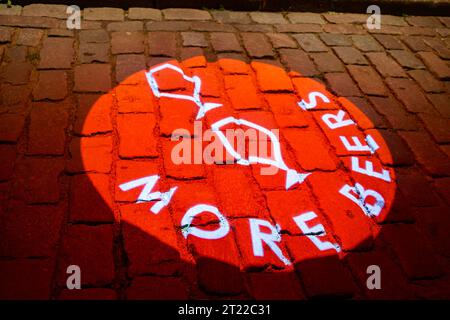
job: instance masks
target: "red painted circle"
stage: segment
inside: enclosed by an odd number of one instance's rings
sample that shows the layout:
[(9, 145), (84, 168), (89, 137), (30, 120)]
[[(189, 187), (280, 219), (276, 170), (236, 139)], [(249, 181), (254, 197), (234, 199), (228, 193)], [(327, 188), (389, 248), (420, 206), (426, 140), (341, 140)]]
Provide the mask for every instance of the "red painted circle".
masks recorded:
[[(371, 246), (390, 210), (396, 191), (395, 173), (389, 166), (392, 161), (388, 146), (369, 118), (354, 104), (347, 99), (334, 96), (319, 82), (265, 63), (255, 62), (251, 64), (229, 59), (208, 63), (201, 56), (183, 62), (169, 61), (172, 66), (180, 67), (187, 77), (198, 76), (201, 81), (200, 104), (217, 103), (223, 105), (208, 111), (194, 126), (200, 108), (196, 102), (170, 97), (156, 97), (143, 70), (132, 75), (95, 102), (85, 120), (83, 132), (94, 132), (111, 118), (114, 130), (101, 136), (82, 137), (80, 144), (83, 164), (93, 184), (114, 212), (121, 224), (130, 273), (173, 274), (183, 260), (197, 266), (199, 281), (210, 281), (213, 288), (237, 293), (233, 285), (225, 281), (214, 283), (212, 273), (227, 272), (227, 268), (204, 262), (209, 259), (237, 268), (242, 272), (261, 270), (268, 272), (292, 270), (293, 266), (303, 261), (333, 256), (344, 257), (347, 251), (364, 249)], [(182, 128), (191, 136), (193, 155), (204, 152), (210, 142), (196, 142), (194, 137), (201, 136), (216, 122), (227, 118), (242, 119), (270, 130), (278, 128), (281, 157), (286, 166), (273, 175), (260, 174), (264, 164), (174, 164), (170, 153), (180, 141), (172, 141), (170, 137), (174, 130)], [(121, 190), (120, 186), (133, 180), (158, 175), (158, 180), (151, 190), (164, 192), (177, 188), (168, 204), (157, 214), (150, 212), (156, 201), (136, 203), (144, 185), (127, 191)], [(230, 231), (221, 239), (203, 239), (193, 234), (183, 236), (183, 230), (194, 228), (208, 232), (221, 229), (217, 216), (207, 212), (198, 215), (187, 228), (180, 223), (188, 210), (199, 204), (213, 205), (226, 218)], [(154, 74), (160, 92), (193, 96), (195, 85), (173, 69), (164, 69)], [(281, 239), (275, 242), (281, 251), (277, 253), (262, 240), (263, 257), (257, 256), (254, 241), (262, 241), (250, 232), (252, 219), (265, 220), (273, 226), (279, 225)], [(286, 167), (299, 173), (310, 173), (303, 183), (295, 183), (286, 190)], [(352, 151), (347, 147), (358, 142), (371, 150)], [(320, 243), (339, 244), (340, 251), (326, 246), (319, 250)], [(260, 224), (259, 234), (271, 234), (271, 229)], [(110, 183), (106, 184), (96, 173), (108, 173)], [(159, 242), (153, 246), (144, 239), (145, 234)], [(101, 146), (112, 144), (113, 152), (103, 152)], [(331, 127), (337, 117), (347, 125)], [(280, 252), (292, 264), (288, 265), (280, 258)], [(314, 234), (323, 228), (326, 234)], [(302, 100), (309, 109), (298, 105)], [(368, 194), (364, 205), (359, 201)], [(246, 127), (242, 122), (234, 127)], [(355, 194), (355, 184), (361, 186)], [(213, 161), (223, 159), (217, 155)], [(374, 173), (368, 174), (371, 165)]]

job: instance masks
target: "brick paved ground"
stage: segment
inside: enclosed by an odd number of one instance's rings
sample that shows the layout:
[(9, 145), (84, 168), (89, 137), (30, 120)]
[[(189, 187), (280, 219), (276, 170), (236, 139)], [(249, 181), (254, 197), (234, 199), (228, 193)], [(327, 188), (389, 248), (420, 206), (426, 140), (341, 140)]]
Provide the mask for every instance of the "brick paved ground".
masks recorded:
[[(75, 298), (92, 299), (256, 297), (300, 298), (322, 296), (362, 298), (450, 298), (450, 193), (450, 17), (412, 17), (383, 16), (381, 30), (366, 30), (366, 16), (355, 14), (271, 13), (185, 10), (175, 9), (84, 9), (81, 30), (66, 30), (66, 6), (32, 5), (27, 7), (0, 8), (0, 298), (66, 299)], [(323, 257), (320, 261), (306, 260), (296, 272), (274, 274), (260, 271), (261, 267), (245, 259), (243, 250), (230, 241), (226, 246), (234, 263), (244, 271), (202, 256), (219, 257), (213, 245), (184, 242), (169, 229), (158, 229), (155, 225), (166, 223), (169, 215), (158, 215), (158, 223), (145, 221), (133, 204), (123, 204), (133, 200), (115, 189), (115, 176), (135, 177), (162, 167), (171, 181), (186, 189), (196, 181), (196, 192), (184, 196), (206, 199), (219, 195), (221, 206), (237, 210), (276, 214), (269, 205), (276, 195), (257, 184), (237, 197), (246, 201), (238, 208), (225, 195), (231, 195), (230, 185), (245, 185), (250, 171), (240, 168), (217, 170), (213, 179), (208, 178), (202, 166), (181, 170), (159, 156), (170, 148), (167, 136), (184, 122), (161, 104), (159, 112), (128, 80), (128, 88), (118, 87), (102, 98), (114, 100), (99, 105), (111, 105), (113, 109), (96, 108), (88, 123), (83, 123), (96, 99), (136, 72), (173, 57), (181, 61), (200, 54), (212, 62), (227, 57), (249, 62), (257, 60), (283, 67), (293, 77), (313, 77), (338, 96), (346, 97), (362, 110), (370, 121), (357, 110), (349, 111), (366, 133), (378, 129), (391, 149), (392, 159), (380, 157), (383, 164), (395, 170), (398, 190), (391, 214), (378, 224), (382, 231), (372, 244), (349, 250), (345, 258)], [(66, 266), (72, 263), (82, 266), (83, 291), (65, 290)], [(365, 266), (378, 263), (382, 268), (383, 290), (367, 291)], [(156, 126), (163, 143), (143, 139), (139, 147), (129, 141), (136, 141), (134, 128)], [(182, 202), (170, 204), (173, 217), (186, 210)], [(81, 163), (80, 147), (90, 150), (88, 161)], [(220, 89), (211, 86), (206, 89), (211, 97), (220, 96)], [(201, 69), (206, 62), (196, 59), (186, 64)], [(291, 256), (302, 256), (288, 243)], [(180, 254), (191, 261), (180, 266)], [(164, 243), (148, 236), (146, 232), (159, 236)], [(249, 85), (241, 82), (231, 84), (229, 88)], [(133, 116), (134, 129), (125, 120)], [(245, 99), (252, 99), (252, 92), (245, 92)]]

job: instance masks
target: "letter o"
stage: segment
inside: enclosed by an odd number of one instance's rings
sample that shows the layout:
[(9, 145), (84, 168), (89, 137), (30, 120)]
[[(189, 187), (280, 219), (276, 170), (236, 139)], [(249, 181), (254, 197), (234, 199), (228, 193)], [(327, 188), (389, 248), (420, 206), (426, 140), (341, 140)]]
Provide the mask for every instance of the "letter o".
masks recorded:
[[(199, 238), (213, 240), (222, 238), (226, 236), (230, 230), (230, 226), (226, 218), (220, 212), (215, 206), (203, 204), (199, 204), (192, 207), (187, 211), (183, 217), (181, 222), (181, 226), (188, 226), (182, 229), (183, 237), (187, 238), (187, 236), (191, 234)], [(202, 230), (196, 227), (191, 227), (190, 225), (195, 216), (205, 211), (210, 212), (217, 216), (219, 220), (219, 228), (215, 230), (211, 231)]]

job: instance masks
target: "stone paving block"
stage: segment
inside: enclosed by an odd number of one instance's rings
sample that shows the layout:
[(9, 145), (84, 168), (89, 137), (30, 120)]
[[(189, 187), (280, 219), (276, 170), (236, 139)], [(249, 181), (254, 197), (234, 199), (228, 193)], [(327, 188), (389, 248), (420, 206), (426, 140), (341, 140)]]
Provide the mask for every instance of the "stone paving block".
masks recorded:
[(445, 106), (447, 106), (447, 102), (449, 98), (448, 94), (442, 93), (444, 94), (428, 94), (427, 97), (428, 99), (438, 111), (439, 113), (445, 117), (450, 118), (450, 110)]
[(424, 41), (427, 45), (431, 47), (441, 58), (446, 59), (450, 59), (450, 50), (445, 44), (445, 42), (440, 39), (430, 38), (425, 38)]
[(11, 47), (6, 47), (5, 50), (5, 58), (9, 59), (10, 61), (11, 62), (15, 63), (16, 62), (25, 62), (27, 58), (28, 48), (25, 46), (13, 46)]
[(324, 43), (329, 46), (351, 46), (352, 42), (348, 36), (344, 35), (340, 35), (324, 33), (322, 33), (318, 35)]
[(107, 43), (85, 43), (81, 42), (79, 48), (79, 60), (83, 63), (101, 62), (105, 63), (109, 61), (109, 55), (110, 45)]
[[(412, 153), (405, 142), (401, 139), (399, 135), (394, 132), (390, 130), (380, 130), (380, 134), (388, 141), (389, 147), (397, 151), (391, 155), (393, 156), (387, 156), (380, 153), (380, 159), (383, 164), (396, 166), (409, 165), (414, 164), (414, 157)], [(376, 135), (373, 129), (366, 130), (367, 133)]]
[[(393, 240), (394, 250), (398, 255), (403, 269), (407, 274), (409, 278), (420, 278), (424, 277), (437, 276), (441, 274), (439, 264), (431, 251), (430, 245), (415, 228), (406, 228), (400, 225), (394, 225), (383, 230), (383, 236), (385, 236), (388, 242), (397, 237), (396, 234), (400, 233), (402, 241)], [(415, 241), (415, 245), (411, 246), (409, 245), (410, 241)]]
[(408, 24), (403, 17), (390, 15), (383, 15), (384, 20), (383, 23), (387, 25), (394, 26), (407, 26)]
[(254, 299), (260, 299), (264, 300), (270, 297), (276, 300), (297, 300), (305, 297), (298, 281), (292, 274), (286, 273), (278, 273), (252, 273), (249, 275), (250, 281), (250, 293)]
[(145, 59), (143, 55), (129, 54), (125, 54), (117, 56), (116, 65), (116, 81), (121, 82), (134, 73), (145, 69)]
[(24, 6), (22, 11), (22, 15), (25, 16), (48, 17), (63, 19), (67, 19), (68, 15), (66, 12), (67, 6), (63, 5), (55, 5), (35, 4), (29, 4), (31, 5)]
[(0, 165), (0, 181), (4, 181), (9, 180), (12, 176), (14, 172), (14, 164), (16, 157), (16, 150), (15, 146), (8, 145), (4, 144), (5, 145), (0, 145), (0, 149), (1, 153), (3, 156), (3, 160), (1, 164)]
[(429, 102), (426, 100), (425, 96), (420, 89), (419, 86), (409, 79), (399, 78), (390, 78), (385, 81), (391, 89), (395, 94), (403, 103), (408, 111), (413, 112), (421, 112), (425, 113), (434, 114), (435, 112), (430, 106)]
[(358, 49), (351, 47), (336, 47), (332, 49), (336, 52), (336, 54), (345, 64), (366, 65), (368, 64), (366, 59)]
[(61, 191), (58, 179), (64, 169), (64, 160), (60, 158), (43, 158), (25, 157), (16, 163), (16, 177), (13, 189), (16, 199), (24, 201), (28, 204), (42, 204), (57, 203), (59, 200), (61, 195)]
[(444, 92), (444, 87), (442, 83), (438, 80), (429, 72), (425, 70), (412, 70), (407, 73), (422, 87), (422, 88), (425, 92), (436, 93)]
[(378, 112), (384, 115), (392, 125), (395, 129), (410, 130), (418, 130), (419, 124), (416, 119), (415, 116), (407, 112), (405, 108), (401, 105), (399, 101), (394, 98), (395, 97), (389, 96), (391, 97), (370, 97), (369, 99), (372, 103)]
[(153, 20), (158, 21), (162, 20), (162, 14), (160, 10), (149, 8), (145, 8), (131, 7), (133, 8), (129, 8), (127, 17), (132, 20)]
[(24, 85), (17, 85), (4, 84), (0, 86), (1, 95), (0, 95), (2, 103), (0, 105), (3, 107), (13, 107), (19, 109), (19, 110), (25, 106), (28, 99), (30, 95), (31, 90), (28, 86)]
[(415, 52), (420, 51), (431, 51), (431, 48), (423, 41), (423, 37), (411, 36), (409, 37), (402, 37), (401, 39), (411, 50)]
[(374, 38), (383, 45), (385, 49), (392, 50), (401, 50), (405, 48), (404, 46), (399, 39), (392, 35), (391, 35), (377, 34), (379, 35), (374, 35)]
[[(390, 77), (406, 77), (406, 74), (399, 64), (390, 57), (384, 53), (380, 52), (371, 52), (366, 54), (367, 57), (375, 67), (380, 74), (385, 78)], [(415, 70), (418, 71), (420, 70)]]
[(350, 73), (357, 83), (363, 92), (370, 95), (376, 95), (383, 96), (387, 95), (387, 90), (380, 76), (376, 73), (374, 69), (368, 66), (361, 66), (351, 65), (347, 67)]
[(183, 42), (183, 46), (187, 46), (187, 47), (191, 46), (196, 47), (207, 47), (208, 45), (207, 41), (203, 33), (197, 32), (183, 32), (181, 34)]
[(423, 27), (416, 27), (412, 26), (412, 27), (405, 28), (403, 27), (400, 29), (402, 30), (404, 34), (409, 35), (431, 36), (435, 36), (436, 32), (433, 28)]
[(365, 34), (364, 30), (361, 26), (348, 24), (327, 24), (323, 25), (323, 31), (333, 34)]
[(35, 88), (34, 87), (33, 96), (34, 100), (43, 100), (47, 99), (52, 100), (61, 100), (65, 98), (68, 92), (67, 87), (67, 73), (64, 71), (55, 71), (43, 71), (39, 72), (39, 78)]
[(22, 11), (22, 7), (18, 5), (7, 6), (7, 4), (0, 4), (0, 15), (20, 15)]
[(319, 73), (314, 64), (307, 54), (305, 52), (294, 49), (279, 49), (281, 59), (287, 66), (291, 71), (299, 73), (304, 76), (311, 76), (318, 75)]
[(239, 52), (243, 51), (243, 49), (240, 44), (235, 34), (231, 33), (220, 33), (212, 32), (214, 33), (210, 33), (210, 38), (211, 44), (213, 48), (216, 52)]
[(20, 136), (22, 132), (24, 126), (25, 116), (18, 114), (6, 114), (8, 113), (0, 115), (0, 124), (3, 124), (0, 128), (0, 141), (5, 142), (16, 142)]
[(168, 20), (211, 20), (212, 18), (209, 12), (201, 10), (193, 9), (182, 9), (168, 8), (170, 9), (166, 9), (162, 10), (165, 19)]
[(119, 137), (119, 156), (122, 158), (156, 157), (158, 155), (156, 147), (156, 141), (150, 138), (153, 136), (153, 132), (156, 123), (154, 115), (150, 114), (122, 114), (117, 118), (117, 122)]
[(438, 27), (443, 26), (437, 17), (427, 17), (413, 16), (409, 16), (405, 18), (405, 19), (407, 23), (414, 26), (425, 27)]
[(429, 52), (420, 52), (419, 55), (426, 65), (430, 70), (432, 72), (440, 79), (446, 79), (450, 78), (450, 68), (446, 62), (441, 59), (433, 53)]
[(297, 41), (302, 49), (308, 52), (324, 52), (329, 50), (318, 37), (313, 34), (299, 34), (297, 35), (293, 35), (293, 36)]
[(127, 295), (128, 299), (139, 300), (159, 300), (174, 299), (183, 300), (187, 299), (187, 289), (185, 284), (179, 278), (149, 277), (137, 277), (127, 289)]
[(363, 14), (359, 14), (339, 13), (331, 13), (327, 14), (323, 14), (323, 17), (328, 21), (332, 23), (341, 24), (365, 24), (367, 20), (367, 15)]
[(274, 29), (278, 32), (289, 33), (318, 33), (322, 31), (320, 25), (314, 24), (276, 24)]
[[(146, 233), (135, 229), (132, 225), (138, 223), (143, 226), (144, 230), (155, 235), (158, 234), (164, 237), (166, 241), (177, 248), (175, 229), (168, 227), (162, 229), (142, 218), (134, 204), (128, 204), (120, 207), (120, 209), (123, 219), (125, 249), (131, 262), (129, 273), (134, 276), (135, 275), (151, 273), (163, 276), (170, 276), (177, 273), (180, 265), (179, 261), (180, 257), (178, 253), (174, 249), (168, 250), (163, 243), (158, 243), (157, 239), (146, 237)], [(159, 224), (167, 226), (170, 226), (170, 216), (158, 216)], [(142, 256), (146, 250), (151, 250), (154, 254), (143, 259)], [(146, 166), (146, 162), (141, 162), (139, 165)], [(131, 166), (135, 162), (128, 162)], [(125, 162), (121, 163), (125, 166)]]
[(10, 42), (13, 34), (13, 29), (11, 28), (7, 28), (3, 27), (1, 28), (0, 29), (0, 43), (5, 43)]
[(38, 103), (33, 103), (30, 117), (30, 121), (27, 153), (34, 155), (63, 155), (65, 151), (66, 135), (66, 130), (68, 126), (69, 114), (69, 107), (67, 103), (54, 103), (40, 102)]
[(143, 31), (144, 27), (144, 26), (143, 22), (139, 21), (125, 21), (123, 22), (112, 22), (107, 25), (107, 30), (110, 31), (119, 31), (126, 32), (139, 31)]
[(109, 36), (107, 31), (105, 30), (81, 30), (79, 33), (79, 39), (81, 43), (85, 42), (92, 43), (104, 43), (109, 42)]
[(234, 25), (239, 31), (244, 32), (256, 32), (265, 33), (272, 32), (274, 28), (270, 25), (258, 24), (234, 24)]
[(2, 25), (5, 26), (28, 27), (29, 28), (59, 28), (64, 21), (55, 18), (45, 17), (35, 17), (12, 15), (2, 16)]
[(0, 76), (4, 82), (14, 85), (26, 84), (29, 81), (32, 69), (32, 65), (27, 62), (14, 62), (2, 67), (0, 72)]
[(338, 95), (346, 97), (347, 96), (361, 96), (361, 93), (356, 85), (350, 77), (345, 73), (329, 73), (325, 75), (325, 79), (327, 80), (330, 85), (331, 89), (333, 89)]
[(17, 44), (19, 45), (32, 46), (38, 46), (42, 38), (44, 33), (43, 30), (39, 29), (21, 29), (18, 36), (17, 40)]
[(43, 46), (40, 52), (40, 58), (38, 68), (43, 69), (69, 69), (74, 59), (74, 39), (58, 38), (45, 38), (43, 41)]
[(322, 16), (320, 14), (304, 12), (289, 12), (288, 14), (287, 12), (287, 17), (291, 23), (301, 23), (320, 24), (324, 24), (326, 23)]
[(74, 78), (75, 82), (74, 91), (87, 92), (104, 92), (108, 91), (111, 87), (111, 69), (110, 65), (104, 64), (84, 64), (79, 66), (75, 67), (74, 72)]
[(352, 35), (351, 38), (355, 46), (360, 50), (364, 52), (375, 51), (383, 51), (382, 47), (378, 43), (371, 35)]
[[(109, 187), (109, 177), (105, 174), (84, 174), (72, 176), (70, 183), (70, 197), (69, 220), (72, 222), (114, 222), (114, 215), (110, 208), (112, 202), (112, 198), (108, 196), (107, 200), (101, 197), (96, 192), (96, 186), (100, 190), (107, 190)], [(95, 183), (95, 188), (91, 181)]]
[[(113, 144), (110, 136), (99, 135), (90, 137), (76, 137), (71, 140), (69, 147), (71, 158), (66, 165), (66, 170), (71, 173), (84, 173), (88, 171), (95, 173), (110, 173), (112, 164), (112, 154)], [(80, 148), (80, 144), (86, 147), (88, 151), (82, 157)], [(85, 168), (89, 168), (89, 171)]]
[(139, 53), (144, 53), (144, 44), (145, 38), (143, 33), (139, 32), (113, 32), (111, 35), (111, 53), (114, 54)]
[(450, 120), (442, 117), (425, 114), (419, 114), (420, 117), (424, 123), (426, 127), (431, 134), (438, 143), (446, 143), (450, 140), (450, 136), (448, 130), (447, 130)]
[(405, 141), (412, 150), (415, 155), (418, 162), (424, 167), (426, 171), (433, 175), (446, 175), (450, 170), (450, 164), (447, 157), (441, 152), (439, 150), (437, 146), (431, 139), (427, 133), (421, 132), (405, 132), (400, 134)]
[(416, 69), (420, 69), (424, 68), (423, 64), (421, 62), (418, 58), (414, 56), (414, 54), (408, 51), (404, 50), (391, 50), (389, 52), (400, 65), (406, 68)]
[[(61, 260), (58, 262), (63, 266), (74, 264), (78, 265), (81, 270), (85, 270), (85, 275), (82, 279), (82, 285), (104, 285), (113, 282), (114, 272), (113, 249), (113, 229), (111, 225), (88, 226), (84, 225), (70, 225), (63, 237)], [(64, 272), (59, 273), (60, 284), (65, 284), (66, 280), (66, 275), (65, 268), (62, 268)]]
[[(3, 285), (4, 290), (2, 290), (0, 294), (2, 299), (15, 300), (23, 299), (34, 300), (47, 300), (51, 298), (51, 286), (49, 286), (54, 270), (54, 260), (50, 259), (17, 259), (13, 260), (5, 260), (0, 262), (1, 277), (0, 279)], [(30, 283), (34, 283), (31, 289), (30, 287)]]
[(319, 71), (324, 72), (339, 72), (344, 70), (344, 66), (343, 65), (335, 55), (331, 52), (321, 52), (319, 53), (311, 53), (310, 55), (312, 59), (316, 65)]
[(251, 23), (251, 21), (247, 12), (224, 11), (223, 11), (212, 11), (211, 13), (216, 20), (222, 23), (227, 24), (232, 23), (247, 24)]
[(47, 31), (47, 35), (53, 37), (74, 37), (74, 30), (56, 28), (52, 28)]
[(83, 290), (74, 290), (66, 289), (62, 290), (60, 294), (57, 299), (60, 300), (117, 300), (118, 296), (117, 292), (112, 289), (104, 288), (86, 288)]
[(64, 217), (64, 206), (53, 207), (39, 206), (28, 206), (22, 202), (16, 201), (12, 203), (12, 209), (0, 218), (0, 227), (3, 236), (7, 237), (10, 241), (0, 243), (0, 255), (20, 258), (33, 257), (44, 257), (51, 258), (56, 255), (57, 244), (59, 240), (59, 235), (62, 225)]
[[(87, 136), (95, 134), (108, 133), (112, 131), (112, 126), (110, 114), (113, 102), (112, 99), (103, 98), (98, 94), (83, 94), (81, 95), (77, 95), (77, 101), (78, 103), (76, 113), (76, 119), (73, 130), (76, 135), (83, 136)], [(85, 121), (86, 117), (90, 112), (92, 116), (89, 121)]]
[(297, 44), (289, 35), (276, 33), (267, 33), (266, 35), (268, 36), (274, 47), (275, 48), (296, 48)]
[(270, 57), (274, 55), (273, 49), (267, 39), (263, 34), (253, 33), (242, 33), (241, 35), (243, 40), (244, 46), (248, 52), (250, 56), (257, 58)]
[[(275, 67), (258, 62), (254, 62), (251, 64), (256, 73), (256, 79), (259, 87), (261, 91), (266, 92), (278, 92), (282, 91), (291, 92), (293, 91), (293, 87), (290, 78), (283, 72), (281, 68)], [(278, 80), (273, 81), (275, 77)]]
[(186, 31), (190, 30), (191, 26), (191, 23), (186, 21), (151, 21), (146, 23), (146, 30), (151, 31)]
[(185, 62), (187, 67), (204, 67), (206, 62), (204, 58), (205, 53), (202, 47), (182, 47), (184, 48), (180, 48), (180, 59), (187, 62)]
[(227, 25), (211, 21), (194, 21), (190, 23), (189, 22), (190, 27), (193, 31), (212, 32), (234, 32), (237, 30), (231, 25)]
[(172, 57), (176, 56), (177, 47), (177, 43), (176, 34), (167, 32), (149, 32), (148, 37), (149, 53), (152, 55)]
[[(372, 129), (384, 129), (388, 128), (387, 122), (384, 117), (379, 114), (371, 105), (369, 102), (360, 95), (359, 97), (357, 96), (350, 97), (346, 100), (342, 98), (339, 100), (352, 117), (358, 121), (358, 126), (366, 132)], [(380, 159), (384, 159), (388, 158), (387, 153), (380, 152), (379, 155)], [(383, 132), (385, 131), (379, 130), (381, 136), (384, 137)], [(389, 149), (391, 146), (389, 143)]]
[(250, 12), (249, 14), (252, 20), (257, 23), (268, 24), (284, 24), (289, 22), (283, 17), (282, 13), (263, 12)]

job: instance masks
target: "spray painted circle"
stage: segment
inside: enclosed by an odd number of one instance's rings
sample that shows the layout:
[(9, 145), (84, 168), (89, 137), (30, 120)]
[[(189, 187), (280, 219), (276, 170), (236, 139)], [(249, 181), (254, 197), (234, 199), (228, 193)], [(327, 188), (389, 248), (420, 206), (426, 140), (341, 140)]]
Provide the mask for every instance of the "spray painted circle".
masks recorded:
[[(100, 131), (110, 119), (113, 124), (112, 132), (82, 138), (80, 144), (83, 165), (96, 189), (121, 223), (129, 274), (175, 275), (185, 272), (181, 265), (192, 265), (198, 282), (205, 291), (223, 294), (240, 294), (245, 285), (241, 275), (250, 274), (250, 283), (262, 280), (269, 293), (262, 297), (277, 298), (277, 290), (269, 285), (271, 275), (308, 270), (302, 262), (330, 258), (342, 259), (350, 251), (370, 247), (390, 209), (395, 195), (396, 186), (394, 172), (389, 166), (391, 158), (388, 146), (369, 118), (347, 99), (334, 96), (318, 81), (293, 72), (287, 73), (280, 67), (260, 62), (247, 63), (229, 58), (207, 63), (203, 56), (180, 62), (168, 61), (131, 75), (116, 87), (96, 101), (84, 121), (84, 132)], [(109, 186), (95, 172), (109, 174)], [(287, 286), (295, 287), (293, 280), (286, 280)]]

